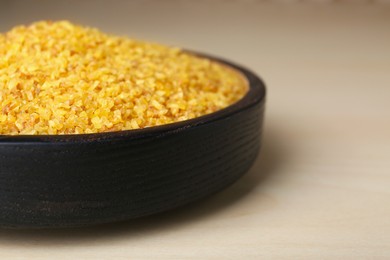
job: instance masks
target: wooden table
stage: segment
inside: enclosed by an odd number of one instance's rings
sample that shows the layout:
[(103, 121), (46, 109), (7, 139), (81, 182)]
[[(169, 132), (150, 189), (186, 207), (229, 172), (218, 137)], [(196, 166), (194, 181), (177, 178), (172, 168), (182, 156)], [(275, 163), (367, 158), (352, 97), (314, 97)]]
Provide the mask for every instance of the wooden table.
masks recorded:
[(170, 212), (139, 220), (91, 228), (64, 230), (0, 230), (0, 258), (59, 259), (267, 259), (390, 259), (390, 5), (360, 2), (356, 3), (275, 3), (256, 1), (171, 1), (94, 1), (60, 1), (40, 1), (41, 6), (35, 6), (33, 1), (5, 1), (0, 4), (0, 29), (3, 31), (16, 24), (46, 18), (56, 19), (65, 17), (74, 21), (99, 27), (104, 30), (186, 47), (226, 57), (245, 65), (261, 75), (269, 87), (263, 150), (260, 157), (247, 175), (230, 188), (211, 198)]

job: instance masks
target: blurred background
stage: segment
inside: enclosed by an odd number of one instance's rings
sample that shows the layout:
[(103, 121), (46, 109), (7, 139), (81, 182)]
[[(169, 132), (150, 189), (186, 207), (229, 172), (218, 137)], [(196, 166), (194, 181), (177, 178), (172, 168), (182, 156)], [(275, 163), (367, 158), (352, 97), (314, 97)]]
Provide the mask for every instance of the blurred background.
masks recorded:
[(245, 177), (226, 191), (196, 206), (132, 224), (123, 224), (83, 231), (42, 232), (0, 232), (0, 256), (6, 257), (15, 256), (21, 248), (36, 257), (56, 254), (65, 258), (82, 254), (86, 257), (118, 257), (133, 256), (146, 259), (161, 257), (183, 259), (197, 256), (228, 259), (271, 257), (310, 259), (385, 259), (390, 259), (390, 103), (390, 0), (201, 0), (166, 0), (162, 1), (88, 0), (34, 0), (0, 0), (0, 31), (4, 32), (16, 25), (47, 19), (54, 20), (66, 19), (83, 25), (97, 27), (103, 31), (195, 50), (226, 58), (251, 69), (263, 78), (268, 88), (265, 127), (262, 152), (255, 165)]
[[(45, 19), (56, 20), (66, 19), (83, 25), (96, 27), (106, 32), (148, 40), (204, 52), (230, 59), (250, 68), (261, 75), (269, 86), (269, 109), (278, 110), (282, 115), (308, 113), (315, 114), (319, 117), (348, 114), (349, 109), (353, 106), (366, 106), (364, 113), (388, 113), (382, 106), (387, 106), (390, 79), (379, 76), (389, 71), (390, 65), (390, 1), (382, 0), (281, 0), (277, 1), (269, 0), (166, 0), (162, 1), (144, 0), (127, 1), (123, 0), (86, 0), (82, 1), (72, 0), (53, 1), (47, 0), (1, 0), (0, 5), (0, 31), (4, 32), (17, 25)], [(308, 98), (301, 100), (302, 95)], [(366, 102), (372, 102), (371, 106)]]

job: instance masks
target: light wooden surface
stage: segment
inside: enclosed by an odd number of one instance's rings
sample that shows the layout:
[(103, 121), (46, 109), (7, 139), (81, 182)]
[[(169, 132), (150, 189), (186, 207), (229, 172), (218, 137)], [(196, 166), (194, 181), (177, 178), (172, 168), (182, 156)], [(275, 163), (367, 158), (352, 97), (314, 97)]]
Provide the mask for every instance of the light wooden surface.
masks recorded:
[(107, 31), (178, 45), (222, 56), (243, 64), (257, 72), (263, 77), (268, 87), (268, 98), (263, 149), (260, 157), (248, 174), (232, 187), (211, 198), (177, 210), (141, 220), (83, 229), (63, 230), (32, 230), (28, 231), (0, 230), (0, 259), (7, 259), (221, 259), (390, 259), (390, 6), (364, 3), (306, 4), (265, 3), (260, 1), (170, 1), (79, 1), (38, 1), (43, 4), (37, 7), (30, 1), (5, 1), (0, 3), (0, 30), (4, 31), (13, 25), (44, 18), (65, 18), (102, 28)]

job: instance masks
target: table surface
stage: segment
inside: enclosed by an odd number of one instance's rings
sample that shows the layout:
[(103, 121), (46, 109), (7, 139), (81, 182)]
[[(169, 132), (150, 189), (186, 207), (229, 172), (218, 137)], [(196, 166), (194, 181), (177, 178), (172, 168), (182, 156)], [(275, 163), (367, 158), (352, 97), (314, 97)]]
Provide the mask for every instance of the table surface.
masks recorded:
[(0, 30), (4, 31), (13, 25), (43, 19), (57, 19), (64, 18), (98, 27), (106, 31), (185, 47), (225, 57), (247, 66), (261, 75), (268, 86), (268, 95), (262, 152), (252, 169), (234, 185), (213, 197), (176, 210), (139, 220), (81, 229), (57, 230), (0, 230), (0, 258), (59, 259), (107, 259), (261, 259), (390, 259), (390, 5), (360, 2), (356, 3), (274, 3), (258, 1), (113, 1), (45, 1), (40, 6), (32, 5), (33, 1), (4, 1), (0, 3)]

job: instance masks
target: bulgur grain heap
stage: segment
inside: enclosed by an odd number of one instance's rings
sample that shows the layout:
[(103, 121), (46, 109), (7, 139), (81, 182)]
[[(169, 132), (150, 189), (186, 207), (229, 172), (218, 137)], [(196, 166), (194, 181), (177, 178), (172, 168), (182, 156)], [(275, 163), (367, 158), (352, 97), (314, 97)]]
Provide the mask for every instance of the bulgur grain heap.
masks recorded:
[(27, 26), (19, 26), (0, 36), (0, 134), (12, 135), (23, 134), (75, 134), (114, 131), (143, 128), (185, 120), (207, 114), (223, 108), (239, 100), (247, 92), (247, 87), (242, 77), (232, 70), (211, 61), (184, 53), (180, 49), (104, 34), (96, 29), (77, 26), (67, 21), (52, 22), (43, 21)]

